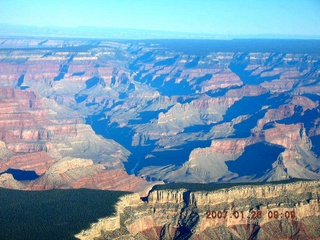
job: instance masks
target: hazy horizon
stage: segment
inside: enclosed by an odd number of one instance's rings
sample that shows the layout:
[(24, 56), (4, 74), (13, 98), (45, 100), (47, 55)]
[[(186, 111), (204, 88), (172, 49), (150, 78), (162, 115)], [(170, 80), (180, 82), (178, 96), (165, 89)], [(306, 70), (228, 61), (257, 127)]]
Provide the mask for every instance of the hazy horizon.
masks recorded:
[[(153, 38), (158, 35), (160, 39), (167, 37), (171, 38), (188, 37), (188, 34), (192, 34), (191, 38), (213, 38), (213, 39), (238, 37), (263, 36), (279, 38), (305, 38), (309, 39), (320, 38), (320, 2), (316, 0), (297, 1), (299, 0), (265, 1), (250, 0), (240, 1), (213, 1), (205, 0), (195, 1), (187, 0), (183, 1), (179, 0), (173, 2), (168, 0), (154, 1), (148, 1), (144, 0), (136, 1), (120, 0), (116, 1), (112, 0), (107, 1), (95, 0), (78, 2), (74, 0), (65, 1), (59, 0), (51, 1), (29, 0), (2, 0), (0, 4), (0, 21), (1, 35), (16, 36), (20, 34), (59, 36), (67, 35), (73, 37), (86, 36), (92, 34), (96, 37), (109, 37), (105, 30), (127, 31), (119, 38), (139, 38), (134, 31), (138, 31), (142, 38)], [(89, 29), (89, 33), (80, 32), (84, 29)]]
[(196, 39), (219, 40), (244, 39), (293, 39), (318, 40), (320, 39), (320, 35), (309, 36), (301, 35), (277, 34), (213, 34), (189, 32), (180, 32), (153, 30), (126, 28), (104, 27), (90, 27), (86, 26), (74, 27), (39, 27), (19, 25), (0, 24), (1, 31), (0, 34), (1, 37), (14, 37), (57, 38), (102, 39), (133, 39), (131, 40), (140, 39)]

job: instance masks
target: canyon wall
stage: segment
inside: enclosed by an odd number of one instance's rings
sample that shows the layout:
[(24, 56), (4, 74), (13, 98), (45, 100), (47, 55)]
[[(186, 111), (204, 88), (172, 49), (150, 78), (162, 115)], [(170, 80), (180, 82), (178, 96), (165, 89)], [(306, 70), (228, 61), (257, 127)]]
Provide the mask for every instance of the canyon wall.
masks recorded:
[(103, 138), (95, 134), (90, 126), (86, 125), (78, 113), (66, 107), (60, 106), (53, 100), (47, 99), (40, 96), (32, 91), (7, 88), (0, 88), (0, 107), (1, 111), (0, 120), (0, 139), (1, 143), (0, 148), (0, 172), (5, 172), (9, 169), (16, 169), (26, 171), (34, 171), (40, 178), (26, 182), (20, 182), (3, 174), (0, 185), (3, 187), (19, 189), (38, 190), (57, 188), (81, 188), (107, 189), (135, 191), (145, 194), (153, 185), (138, 177), (128, 175), (123, 168), (123, 164), (127, 159), (130, 152), (114, 141)]
[(320, 235), (320, 210), (319, 199), (320, 181), (299, 181), (290, 183), (272, 183), (261, 185), (248, 185), (228, 187), (209, 191), (190, 191), (186, 189), (174, 189), (152, 190), (145, 201), (140, 200), (138, 195), (127, 195), (118, 202), (116, 214), (112, 217), (101, 219), (96, 223), (92, 224), (90, 228), (79, 233), (75, 236), (80, 239), (187, 239), (267, 239), (289, 239), (293, 238), (304, 239), (318, 239)]

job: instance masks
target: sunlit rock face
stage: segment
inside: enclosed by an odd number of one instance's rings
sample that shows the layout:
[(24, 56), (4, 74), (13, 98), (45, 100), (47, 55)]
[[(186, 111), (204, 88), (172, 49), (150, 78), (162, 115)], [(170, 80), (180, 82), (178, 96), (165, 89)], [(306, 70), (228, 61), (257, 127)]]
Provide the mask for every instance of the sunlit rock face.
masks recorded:
[(318, 195), (319, 191), (319, 181), (301, 182), (291, 183), (228, 187), (212, 191), (189, 191), (185, 189), (170, 189), (152, 190), (144, 203), (137, 194), (127, 195), (121, 198), (116, 207), (116, 214), (111, 217), (100, 219), (76, 235), (80, 239), (210, 239), (289, 239), (293, 238), (304, 239), (318, 239), (320, 235), (320, 212)]
[[(147, 181), (186, 182), (249, 181), (264, 181), (288, 179), (293, 177), (319, 179), (320, 115), (320, 75), (320, 53), (318, 41), (254, 40), (209, 41), (201, 40), (155, 40), (141, 41), (22, 39), (3, 39), (0, 48), (0, 168), (3, 173), (10, 168), (33, 171), (42, 176), (27, 188), (45, 188), (46, 182), (51, 186), (107, 186), (103, 171), (121, 170), (121, 174), (135, 174), (143, 184), (131, 189), (141, 189)], [(46, 173), (65, 158), (86, 159), (94, 164), (84, 167), (88, 175), (79, 173), (73, 182), (67, 177), (61, 177), (54, 185)], [(105, 183), (85, 182), (85, 176), (94, 176)], [(76, 169), (70, 167), (70, 177)]]
[[(123, 164), (130, 152), (114, 141), (103, 138), (95, 134), (90, 126), (86, 125), (78, 113), (67, 107), (59, 106), (55, 101), (40, 96), (32, 91), (13, 88), (0, 88), (1, 103), (0, 101), (1, 113), (0, 117), (1, 125), (0, 153), (1, 157), (0, 170), (3, 174), (1, 176), (1, 187), (13, 188), (17, 189), (40, 190), (56, 188), (81, 188), (110, 189), (126, 191), (136, 191), (144, 195), (151, 184), (138, 177), (128, 175), (123, 168)], [(25, 171), (33, 171), (40, 177), (27, 182), (19, 182), (6, 172), (9, 169), (17, 169)], [(89, 159), (77, 159), (84, 156)]]

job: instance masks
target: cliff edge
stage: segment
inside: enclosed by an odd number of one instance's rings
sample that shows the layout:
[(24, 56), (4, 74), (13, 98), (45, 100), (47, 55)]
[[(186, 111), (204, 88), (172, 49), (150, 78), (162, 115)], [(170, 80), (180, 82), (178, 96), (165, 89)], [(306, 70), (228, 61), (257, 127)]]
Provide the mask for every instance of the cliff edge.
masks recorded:
[(277, 239), (281, 238), (288, 239), (320, 239), (320, 209), (319, 200), (320, 180), (312, 181), (299, 181), (282, 183), (276, 182), (258, 185), (241, 185), (229, 187), (218, 187), (210, 191), (191, 191), (187, 189), (155, 189), (151, 191), (145, 201), (141, 200), (138, 194), (125, 195), (117, 204), (117, 213), (111, 217), (100, 219), (97, 223), (93, 223), (89, 229), (83, 230), (75, 236), (80, 239), (253, 239)]

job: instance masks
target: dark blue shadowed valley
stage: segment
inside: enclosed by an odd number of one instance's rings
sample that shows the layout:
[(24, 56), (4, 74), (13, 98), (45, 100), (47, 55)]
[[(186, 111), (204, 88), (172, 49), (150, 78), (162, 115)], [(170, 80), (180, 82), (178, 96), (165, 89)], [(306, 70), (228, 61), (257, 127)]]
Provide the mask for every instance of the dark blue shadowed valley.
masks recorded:
[(15, 180), (21, 181), (30, 180), (34, 180), (38, 178), (40, 176), (38, 175), (37, 175), (35, 171), (21, 170), (17, 169), (13, 169), (9, 168), (7, 171), (0, 173), (0, 175), (7, 173), (12, 175)]
[(226, 166), (227, 164), (229, 170), (239, 175), (239, 177), (248, 175), (249, 176), (255, 175), (256, 178), (264, 175), (268, 170), (272, 169), (272, 164), (276, 161), (279, 154), (285, 150), (282, 146), (275, 145), (264, 142), (260, 142), (262, 143), (257, 143), (246, 147), (242, 155), (237, 159), (233, 161), (226, 161)]
[[(128, 162), (124, 163), (127, 172), (131, 174), (136, 174), (143, 168), (149, 166), (163, 166), (172, 164), (176, 166), (180, 166), (187, 161), (192, 150), (196, 148), (202, 148), (209, 147), (211, 143), (211, 140), (205, 140), (191, 141), (176, 147), (173, 149), (162, 149), (154, 151), (157, 146), (155, 141), (148, 140), (144, 146), (132, 146), (132, 140), (135, 133), (134, 130), (128, 127), (120, 127), (115, 123), (110, 125), (108, 120), (106, 119), (101, 120), (102, 115), (97, 115), (87, 118), (86, 123), (91, 125), (94, 131), (106, 138), (114, 140), (126, 148), (132, 153), (129, 157)], [(139, 115), (145, 117), (137, 121), (148, 122), (155, 116), (156, 112), (146, 112)], [(148, 154), (149, 158), (145, 159)]]

